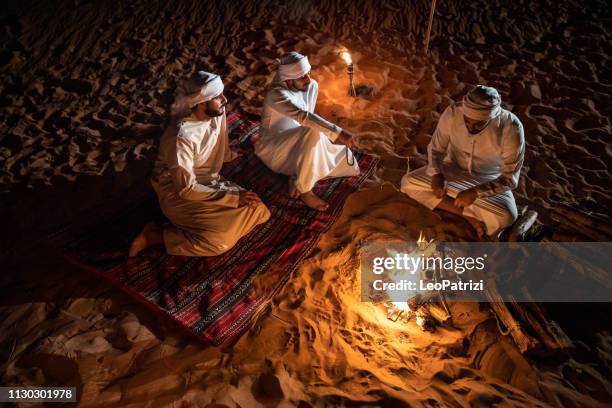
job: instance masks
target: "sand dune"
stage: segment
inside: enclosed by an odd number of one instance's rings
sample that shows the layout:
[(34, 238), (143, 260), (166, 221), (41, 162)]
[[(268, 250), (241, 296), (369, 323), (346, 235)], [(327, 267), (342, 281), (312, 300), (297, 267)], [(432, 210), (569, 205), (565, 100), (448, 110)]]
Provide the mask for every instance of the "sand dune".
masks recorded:
[[(2, 384), (76, 384), (84, 406), (278, 406), (600, 406), (611, 401), (610, 373), (612, 349), (609, 328), (580, 343), (581, 354), (560, 362), (542, 364), (522, 357), (509, 338), (501, 335), (486, 306), (453, 304), (454, 325), (426, 333), (413, 323), (391, 323), (379, 306), (359, 302), (358, 249), (365, 240), (416, 239), (420, 233), (440, 239), (474, 239), (462, 221), (445, 222), (395, 191), (404, 172), (425, 163), (427, 145), (441, 112), (476, 82), (498, 87), (506, 106), (519, 116), (525, 127), (527, 154), (520, 184), (515, 193), (518, 203), (540, 211), (547, 220), (546, 210), (559, 200), (576, 203), (605, 217), (611, 217), (610, 172), (612, 165), (610, 93), (612, 85), (611, 13), (607, 2), (522, 2), (500, 5), (489, 2), (438, 2), (429, 56), (419, 53), (429, 10), (427, 1), (292, 2), (282, 5), (267, 0), (256, 2), (139, 2), (113, 3), (76, 1), (60, 7), (48, 2), (12, 2), (3, 6), (2, 29), (6, 39), (0, 58), (0, 184), (10, 216), (15, 235), (5, 238), (12, 257), (2, 281), (4, 300), (1, 310)], [(14, 236), (31, 239), (53, 221), (68, 220), (102, 193), (146, 185), (145, 169), (152, 157), (172, 99), (172, 89), (180, 78), (201, 67), (221, 73), (231, 107), (260, 115), (266, 86), (274, 75), (274, 59), (289, 49), (308, 54), (320, 85), (319, 112), (358, 134), (358, 148), (381, 158), (376, 181), (350, 197), (340, 219), (254, 327), (235, 344), (221, 349), (205, 348), (178, 333), (172, 323), (152, 315), (131, 300), (46, 253), (32, 259), (27, 242), (17, 243)], [(348, 49), (357, 63), (356, 83), (374, 88), (371, 99), (351, 99), (347, 94), (346, 66), (337, 54)], [(36, 204), (53, 199), (56, 211), (38, 215)], [(57, 195), (46, 196), (58, 186), (72, 194), (70, 206)]]

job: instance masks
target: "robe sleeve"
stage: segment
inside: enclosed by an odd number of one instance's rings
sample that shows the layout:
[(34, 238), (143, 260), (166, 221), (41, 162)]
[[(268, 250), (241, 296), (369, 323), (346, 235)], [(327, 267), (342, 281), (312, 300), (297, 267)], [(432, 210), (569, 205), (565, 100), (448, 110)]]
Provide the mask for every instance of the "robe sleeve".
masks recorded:
[(479, 197), (487, 197), (517, 188), (524, 157), (525, 148), (524, 131), (522, 124), (515, 116), (502, 131), (502, 166), (501, 170), (502, 174), (494, 180), (479, 185), (474, 188)]
[[(328, 121), (319, 115), (313, 112), (311, 112), (295, 104), (291, 99), (288, 90), (279, 86), (274, 88), (273, 88), (271, 96), (274, 109), (280, 113), (295, 120), (302, 125), (312, 128), (325, 134), (331, 141), (335, 141), (340, 133), (342, 132), (342, 128)], [(315, 82), (314, 86), (318, 86)]]
[[(239, 189), (228, 189), (220, 185), (206, 185), (198, 183), (193, 169), (194, 163), (195, 146), (188, 138), (184, 137), (179, 134), (176, 138), (176, 152), (175, 156), (176, 160), (169, 168), (172, 175), (173, 184), (178, 195), (185, 200), (200, 200), (214, 203), (218, 205), (236, 208), (238, 207)], [(208, 160), (208, 157), (203, 158)]]
[(440, 118), (428, 147), (428, 163), (427, 174), (431, 176), (441, 173), (442, 164), (447, 154), (447, 150), (450, 140), (451, 123), (453, 111), (452, 106), (448, 106)]

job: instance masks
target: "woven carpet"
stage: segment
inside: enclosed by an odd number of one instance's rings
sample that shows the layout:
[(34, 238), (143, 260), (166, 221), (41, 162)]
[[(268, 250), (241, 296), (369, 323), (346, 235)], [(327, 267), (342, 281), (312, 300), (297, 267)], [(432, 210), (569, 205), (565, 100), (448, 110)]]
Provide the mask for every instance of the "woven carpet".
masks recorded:
[(87, 225), (68, 226), (50, 236), (69, 260), (105, 278), (118, 288), (156, 312), (169, 316), (187, 331), (206, 343), (218, 345), (237, 338), (265, 308), (298, 266), (308, 256), (322, 234), (329, 229), (339, 215), (345, 200), (372, 172), (377, 160), (370, 156), (357, 154), (356, 158), (362, 170), (360, 176), (326, 180), (317, 183), (314, 192), (330, 204), (330, 210), (326, 212), (311, 210), (300, 201), (287, 196), (287, 177), (273, 173), (254, 155), (253, 144), (259, 135), (259, 123), (241, 114), (234, 113), (228, 116), (231, 144), (245, 153), (240, 159), (224, 165), (223, 176), (259, 194), (270, 210), (271, 216), (268, 222), (257, 227), (226, 253), (215, 257), (184, 257), (166, 255), (161, 247), (148, 249), (135, 258), (127, 258), (128, 245), (145, 223), (152, 220), (163, 221), (155, 195), (151, 192), (130, 199), (129, 204), (108, 212), (97, 211)]

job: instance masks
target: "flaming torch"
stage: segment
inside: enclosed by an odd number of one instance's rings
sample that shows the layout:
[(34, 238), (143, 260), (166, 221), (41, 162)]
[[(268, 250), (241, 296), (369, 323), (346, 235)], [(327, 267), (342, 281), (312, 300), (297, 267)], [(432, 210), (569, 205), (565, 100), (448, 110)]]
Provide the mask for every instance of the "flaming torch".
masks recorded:
[(347, 72), (349, 76), (349, 87), (348, 92), (350, 97), (356, 97), (357, 95), (356, 91), (354, 86), (353, 79), (355, 69), (350, 55), (349, 52), (345, 51), (340, 54), (340, 55), (343, 60), (347, 63)]

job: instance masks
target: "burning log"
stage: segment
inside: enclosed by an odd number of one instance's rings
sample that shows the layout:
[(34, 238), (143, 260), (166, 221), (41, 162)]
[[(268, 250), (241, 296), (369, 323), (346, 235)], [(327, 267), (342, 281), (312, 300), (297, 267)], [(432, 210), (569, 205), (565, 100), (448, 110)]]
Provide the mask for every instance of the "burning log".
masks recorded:
[(424, 331), (432, 332), (436, 330), (436, 329), (439, 324), (423, 307), (416, 312), (416, 322), (419, 327)]
[(434, 319), (440, 324), (443, 324), (447, 322), (451, 319), (451, 315), (445, 308), (441, 306), (436, 303), (427, 303), (419, 310), (423, 309), (428, 313), (426, 314)]

